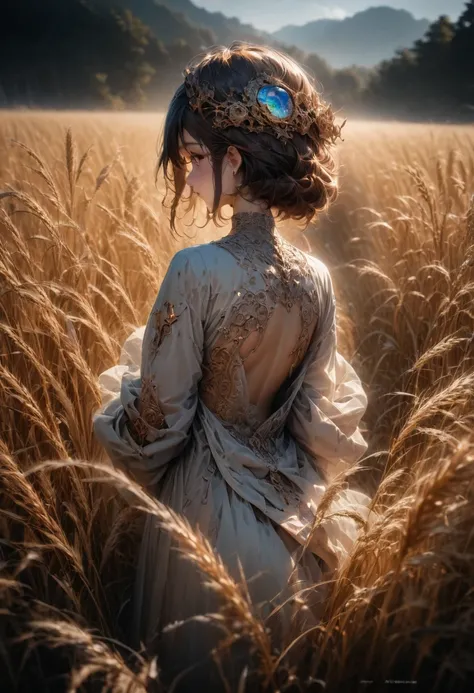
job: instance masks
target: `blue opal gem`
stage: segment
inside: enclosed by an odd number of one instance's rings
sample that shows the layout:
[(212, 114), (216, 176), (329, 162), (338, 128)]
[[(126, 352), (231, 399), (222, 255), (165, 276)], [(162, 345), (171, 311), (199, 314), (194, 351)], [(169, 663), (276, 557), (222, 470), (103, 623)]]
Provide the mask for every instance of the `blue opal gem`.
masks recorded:
[(258, 90), (257, 99), (260, 104), (267, 106), (272, 116), (276, 118), (283, 119), (291, 115), (293, 111), (293, 103), (290, 94), (284, 89), (280, 87), (271, 85), (265, 85)]

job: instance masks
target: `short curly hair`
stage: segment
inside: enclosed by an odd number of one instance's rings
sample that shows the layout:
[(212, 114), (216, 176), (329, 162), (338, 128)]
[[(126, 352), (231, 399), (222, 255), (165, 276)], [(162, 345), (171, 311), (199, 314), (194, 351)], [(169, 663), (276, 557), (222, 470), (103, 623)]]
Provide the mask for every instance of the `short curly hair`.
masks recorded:
[[(268, 132), (249, 132), (240, 127), (213, 128), (211, 118), (194, 111), (190, 106), (184, 83), (175, 92), (166, 115), (162, 143), (155, 174), (155, 184), (161, 167), (163, 167), (166, 190), (163, 204), (170, 189), (174, 194), (171, 209), (171, 230), (175, 230), (176, 211), (186, 183), (186, 165), (178, 149), (185, 128), (211, 155), (215, 190), (213, 208), (207, 219), (225, 221), (218, 212), (222, 188), (222, 162), (230, 144), (238, 149), (242, 158), (241, 170), (243, 180), (238, 188), (239, 195), (250, 195), (249, 201), (264, 201), (267, 206), (277, 211), (277, 218), (306, 219), (307, 225), (320, 212), (326, 209), (338, 194), (336, 163), (331, 151), (344, 125), (336, 126), (334, 113), (330, 105), (324, 102), (314, 85), (314, 80), (299, 63), (285, 53), (271, 47), (256, 45), (243, 41), (235, 41), (228, 47), (214, 46), (188, 63), (199, 78), (213, 85), (216, 99), (226, 100), (231, 89), (243, 90), (246, 84), (262, 72), (275, 76), (295, 92), (304, 91), (310, 98), (317, 115), (315, 119), (316, 138), (295, 133), (291, 140), (281, 140)], [(191, 190), (189, 209), (195, 209), (197, 198)]]

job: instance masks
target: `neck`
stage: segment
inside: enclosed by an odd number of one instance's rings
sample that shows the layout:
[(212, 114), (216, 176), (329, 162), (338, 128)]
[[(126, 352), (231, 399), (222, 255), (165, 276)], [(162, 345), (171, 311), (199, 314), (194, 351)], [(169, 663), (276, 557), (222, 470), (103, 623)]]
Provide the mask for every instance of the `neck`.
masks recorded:
[(258, 210), (247, 210), (243, 211), (235, 212), (231, 219), (231, 229), (230, 236), (240, 232), (256, 234), (262, 237), (266, 237), (269, 232), (273, 238), (276, 232), (276, 228), (274, 216), (271, 212)]
[(242, 212), (256, 212), (265, 213), (268, 215), (272, 215), (271, 209), (263, 202), (249, 202), (239, 195), (237, 196), (232, 205), (233, 211), (233, 215)]

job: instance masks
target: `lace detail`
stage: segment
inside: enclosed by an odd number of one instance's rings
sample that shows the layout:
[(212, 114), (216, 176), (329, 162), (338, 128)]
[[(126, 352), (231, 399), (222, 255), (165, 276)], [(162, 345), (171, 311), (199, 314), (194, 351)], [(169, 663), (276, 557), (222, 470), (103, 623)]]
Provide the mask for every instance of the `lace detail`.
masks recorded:
[(148, 435), (151, 429), (159, 429), (168, 427), (156, 393), (156, 385), (151, 377), (144, 377), (142, 381), (141, 393), (138, 403), (139, 416), (134, 420), (129, 419), (127, 422), (127, 427), (134, 440), (140, 445), (145, 444)]
[(286, 475), (279, 470), (276, 457), (277, 447), (275, 440), (271, 438), (264, 439), (251, 433), (251, 427), (246, 427), (241, 425), (237, 425), (227, 422), (223, 422), (224, 427), (231, 432), (232, 436), (244, 445), (252, 449), (257, 456), (264, 460), (268, 468), (267, 479), (279, 492), (287, 504), (296, 502), (299, 503), (301, 498), (301, 491), (298, 486), (291, 481)]
[[(233, 306), (227, 324), (222, 324), (218, 329), (221, 335), (219, 342), (207, 357), (206, 362), (203, 366), (203, 380), (201, 384), (201, 394), (204, 400), (212, 403), (213, 410), (223, 421), (231, 421), (246, 429), (250, 426), (250, 430), (254, 430), (262, 421), (257, 412), (257, 408), (244, 401), (239, 375), (241, 364), (258, 348), (265, 328), (269, 320), (271, 311), (267, 308), (265, 291), (255, 294), (250, 291), (242, 290), (243, 298)], [(240, 356), (239, 351), (241, 344), (249, 335), (256, 331), (260, 332), (260, 336), (256, 345), (244, 359)]]
[[(265, 284), (265, 292), (260, 292), (252, 299), (254, 308), (259, 310), (259, 330), (265, 329), (275, 305), (282, 304), (289, 313), (295, 304), (299, 304), (302, 327), (296, 346), (291, 355), (295, 356), (292, 369), (299, 363), (308, 346), (310, 339), (309, 328), (317, 315), (317, 291), (313, 283), (310, 263), (306, 255), (281, 237), (276, 228), (274, 218), (260, 212), (246, 212), (235, 215), (232, 219), (232, 230), (229, 235), (213, 243), (231, 252), (243, 268), (257, 272), (263, 276)], [(245, 304), (240, 311), (238, 303), (234, 309), (235, 317), (232, 313), (229, 321), (232, 328), (239, 325), (236, 319), (242, 320), (241, 313), (250, 318), (251, 314), (245, 310)], [(266, 307), (270, 298), (271, 308)], [(244, 293), (244, 301), (250, 292)]]
[[(220, 336), (210, 352), (205, 355), (203, 366), (203, 377), (200, 388), (203, 400), (219, 418), (238, 427), (244, 435), (251, 435), (263, 422), (255, 408), (243, 398), (243, 384), (240, 378), (242, 364), (260, 346), (266, 328), (277, 305), (283, 305), (289, 313), (296, 304), (300, 308), (301, 328), (296, 345), (290, 355), (293, 359), (289, 373), (288, 379), (304, 357), (312, 336), (311, 328), (318, 316), (318, 297), (309, 260), (305, 254), (283, 239), (278, 233), (273, 216), (260, 212), (241, 212), (232, 216), (232, 229), (230, 234), (212, 243), (230, 252), (246, 272), (246, 279), (237, 292), (238, 298), (227, 317), (223, 316), (217, 331)], [(259, 333), (256, 344), (244, 358), (240, 354), (241, 345), (252, 333)], [(255, 291), (248, 287), (256, 284), (258, 274), (263, 278), (265, 289)]]
[(274, 234), (276, 230), (275, 220), (272, 213), (253, 211), (247, 212), (238, 212), (233, 215), (231, 219), (231, 231), (229, 235), (234, 235), (243, 230), (246, 231), (252, 230), (258, 233), (267, 233)]

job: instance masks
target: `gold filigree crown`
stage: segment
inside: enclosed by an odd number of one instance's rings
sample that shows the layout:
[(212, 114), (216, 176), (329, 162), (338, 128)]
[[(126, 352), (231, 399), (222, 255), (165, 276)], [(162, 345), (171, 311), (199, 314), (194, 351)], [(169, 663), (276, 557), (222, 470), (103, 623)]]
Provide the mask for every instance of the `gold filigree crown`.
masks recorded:
[(212, 112), (212, 127), (217, 128), (239, 127), (251, 132), (267, 132), (274, 135), (279, 139), (291, 140), (295, 132), (315, 140), (328, 139), (333, 141), (340, 136), (341, 127), (334, 125), (334, 115), (330, 106), (322, 102), (316, 105), (307, 93), (294, 91), (276, 77), (263, 72), (248, 82), (243, 91), (232, 87), (229, 95), (224, 101), (215, 99), (215, 88), (206, 81), (200, 81), (194, 68), (186, 67), (183, 73), (185, 89), (191, 108), (203, 116)]

